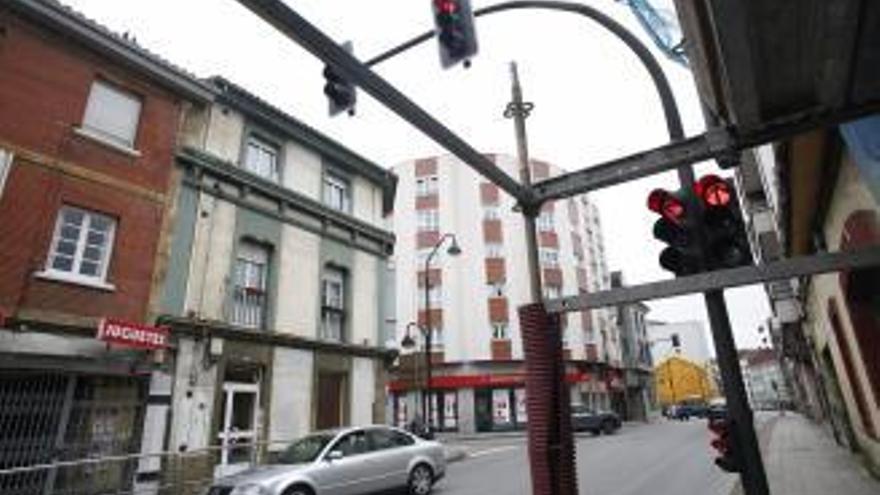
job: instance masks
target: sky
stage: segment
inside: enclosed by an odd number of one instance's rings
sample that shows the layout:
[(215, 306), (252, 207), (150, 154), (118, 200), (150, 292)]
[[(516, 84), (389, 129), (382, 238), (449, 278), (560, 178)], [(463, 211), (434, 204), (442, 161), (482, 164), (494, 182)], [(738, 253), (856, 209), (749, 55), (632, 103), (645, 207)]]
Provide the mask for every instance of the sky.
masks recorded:
[[(573, 171), (669, 142), (660, 105), (647, 72), (625, 45), (585, 17), (559, 12), (522, 10), (481, 17), (476, 24), (480, 49), (470, 68), (441, 69), (434, 39), (374, 67), (375, 71), (481, 152), (516, 154), (513, 123), (501, 115), (510, 97), (509, 63), (518, 63), (525, 99), (536, 105), (527, 122), (530, 156)], [(200, 77), (222, 75), (384, 167), (419, 157), (446, 154), (445, 150), (364, 93), (359, 91), (356, 116), (328, 117), (321, 62), (256, 17), (234, 0), (61, 0), (68, 5), (117, 32), (133, 35), (139, 44)], [(353, 41), (355, 55), (363, 61), (433, 27), (429, 0), (286, 0), (287, 4), (336, 41)], [(628, 285), (670, 278), (656, 262), (663, 245), (650, 236), (655, 219), (645, 206), (648, 193), (655, 187), (676, 188), (675, 173), (667, 173), (590, 193), (601, 211), (609, 269), (623, 271)], [(761, 338), (757, 330), (771, 315), (766, 295), (760, 286), (725, 291), (738, 347), (756, 347)], [(691, 72), (656, 53), (674, 90), (688, 136), (698, 134), (705, 129)], [(673, 321), (700, 320), (708, 324), (701, 294), (650, 302), (649, 319)], [(626, 5), (612, 0), (580, 1), (601, 10), (637, 34), (647, 45), (651, 42)], [(697, 175), (716, 170), (712, 163), (698, 164)], [(473, 0), (474, 10), (501, 0)]]

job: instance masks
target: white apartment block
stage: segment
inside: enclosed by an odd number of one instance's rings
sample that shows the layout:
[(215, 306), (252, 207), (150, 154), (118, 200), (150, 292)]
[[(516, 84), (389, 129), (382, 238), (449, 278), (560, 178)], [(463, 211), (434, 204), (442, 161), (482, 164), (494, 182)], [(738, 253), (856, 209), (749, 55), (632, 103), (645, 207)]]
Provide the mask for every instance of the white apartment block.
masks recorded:
[[(527, 256), (523, 218), (515, 209), (515, 200), (451, 155), (408, 161), (393, 168), (399, 179), (392, 224), (397, 240), (395, 248), (397, 344), (405, 338), (408, 322), (431, 323), (434, 423), (446, 430), (481, 431), (518, 428), (525, 425), (523, 355), (517, 308), (529, 300)], [(544, 293), (547, 298), (609, 288), (610, 282), (598, 210), (586, 194), (546, 204), (536, 222)], [(567, 364), (567, 381), (572, 385), (572, 400), (608, 408), (610, 392), (621, 386), (619, 334), (609, 311), (604, 309), (585, 313), (564, 315), (563, 345)], [(424, 356), (420, 338), (418, 347), (402, 350), (401, 368), (390, 388), (395, 394), (392, 406), (398, 422), (405, 421), (418, 411), (418, 385), (424, 361), (411, 355)], [(535, 182), (562, 173), (561, 169), (545, 162), (531, 161)], [(512, 177), (518, 177), (518, 160), (512, 156), (490, 155), (494, 162)], [(462, 253), (453, 257), (446, 252), (453, 240), (444, 235), (453, 234)], [(425, 261), (440, 240), (441, 244), (425, 276)], [(429, 284), (430, 319), (425, 309), (425, 278)]]

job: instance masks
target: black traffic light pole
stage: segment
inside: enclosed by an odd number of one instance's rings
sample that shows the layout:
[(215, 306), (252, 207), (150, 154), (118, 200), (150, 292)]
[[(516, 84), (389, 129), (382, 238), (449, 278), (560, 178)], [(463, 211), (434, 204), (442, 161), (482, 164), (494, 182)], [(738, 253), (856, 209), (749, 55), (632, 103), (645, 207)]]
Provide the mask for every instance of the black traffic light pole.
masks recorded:
[[(393, 87), (370, 71), (366, 65), (373, 65), (432, 38), (434, 30), (427, 32), (363, 64), (359, 62), (279, 0), (237, 0), (242, 4), (317, 57), (332, 66), (346, 79), (355, 83), (404, 119), (431, 137), (482, 175), (515, 197), (526, 208), (537, 208), (546, 196), (539, 184), (537, 192), (514, 181), (490, 161)], [(735, 423), (735, 433), (747, 459), (742, 474), (743, 485), (746, 495), (765, 495), (769, 493), (749, 407), (747, 402), (737, 355), (722, 290), (711, 290), (704, 293), (731, 417)], [(627, 45), (647, 69), (661, 100), (670, 137), (673, 143), (686, 141), (677, 107), (670, 86), (659, 64), (645, 45), (626, 29), (608, 16), (586, 5), (557, 1), (513, 1), (487, 7), (474, 12), (475, 16), (516, 9), (540, 9), (566, 11), (586, 16), (604, 27)], [(688, 163), (677, 168), (682, 188), (687, 190), (690, 203), (697, 203), (693, 193), (694, 174), (691, 165), (697, 156), (689, 149), (682, 152), (679, 163)], [(668, 164), (659, 163), (626, 173), (622, 170), (614, 170), (617, 182), (667, 170)], [(723, 148), (729, 145), (723, 142), (718, 145)], [(692, 147), (696, 143), (683, 143)]]

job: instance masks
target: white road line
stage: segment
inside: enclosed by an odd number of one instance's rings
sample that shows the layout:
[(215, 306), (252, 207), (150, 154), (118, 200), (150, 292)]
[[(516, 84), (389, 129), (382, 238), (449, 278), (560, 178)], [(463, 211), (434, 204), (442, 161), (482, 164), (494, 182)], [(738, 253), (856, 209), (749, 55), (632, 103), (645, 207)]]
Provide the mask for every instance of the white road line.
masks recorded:
[(487, 455), (494, 454), (519, 448), (521, 446), (504, 446), (485, 450), (474, 453), (469, 454), (469, 458), (476, 458), (481, 457)]

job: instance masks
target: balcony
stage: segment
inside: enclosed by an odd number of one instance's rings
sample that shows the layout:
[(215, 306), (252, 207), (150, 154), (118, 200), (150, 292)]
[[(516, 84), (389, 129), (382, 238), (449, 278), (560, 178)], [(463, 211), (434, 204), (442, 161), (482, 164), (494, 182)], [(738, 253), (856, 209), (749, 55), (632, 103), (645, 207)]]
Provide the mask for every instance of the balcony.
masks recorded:
[(264, 324), (267, 296), (265, 291), (261, 289), (253, 287), (243, 287), (239, 286), (234, 288), (232, 308), (230, 320), (233, 324), (249, 328), (262, 328)]

